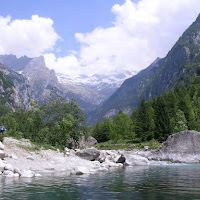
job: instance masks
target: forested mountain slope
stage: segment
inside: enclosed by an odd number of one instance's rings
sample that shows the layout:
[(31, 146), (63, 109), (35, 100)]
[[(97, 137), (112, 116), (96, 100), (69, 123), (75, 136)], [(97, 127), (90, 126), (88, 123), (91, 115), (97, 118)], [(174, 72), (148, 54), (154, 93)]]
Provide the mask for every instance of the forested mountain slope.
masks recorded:
[(186, 30), (173, 47), (169, 52), (166, 57), (162, 59), (158, 59), (152, 64), (147, 68), (131, 78), (127, 79), (117, 91), (97, 110), (89, 115), (89, 123), (93, 124), (98, 121), (102, 121), (106, 116), (112, 116), (118, 113), (119, 110), (122, 110), (128, 113), (137, 108), (138, 104), (143, 96), (148, 100), (150, 100), (166, 91), (168, 91), (178, 85), (178, 86), (183, 85), (188, 86), (193, 78), (198, 75), (200, 75), (200, 14), (195, 22)]

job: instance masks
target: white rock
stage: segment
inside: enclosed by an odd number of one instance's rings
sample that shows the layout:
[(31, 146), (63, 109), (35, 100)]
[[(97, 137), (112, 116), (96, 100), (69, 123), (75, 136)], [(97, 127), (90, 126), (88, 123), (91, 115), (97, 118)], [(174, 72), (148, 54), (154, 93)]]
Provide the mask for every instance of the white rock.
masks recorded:
[(77, 166), (79, 167), (75, 167), (73, 171), (73, 174), (80, 175), (85, 174), (89, 174), (90, 172), (86, 167), (82, 166)]
[(35, 176), (35, 172), (34, 172), (30, 170), (25, 170), (21, 172), (23, 173), (22, 174), (21, 177), (24, 178), (31, 178)]
[(5, 148), (5, 147), (2, 143), (1, 141), (0, 144), (0, 150), (4, 150)]
[(9, 157), (16, 160), (19, 158), (14, 154), (11, 154)]
[(30, 160), (34, 160), (33, 156), (27, 156), (27, 159)]
[(129, 156), (124, 156), (126, 157), (126, 161), (125, 163), (126, 165), (137, 166), (142, 166), (149, 165), (150, 163), (148, 159), (144, 157), (137, 155), (127, 155)]
[(38, 173), (35, 173), (35, 177), (41, 177), (42, 175)]
[(20, 177), (22, 174), (22, 172), (17, 168), (15, 168), (14, 171), (14, 173), (18, 173)]
[(11, 178), (14, 177), (19, 177), (19, 174), (17, 173), (13, 173), (12, 171), (8, 170), (4, 170), (4, 173), (3, 171), (2, 176)]
[(2, 150), (0, 150), (0, 159), (4, 159), (6, 156), (4, 151)]
[(14, 167), (10, 164), (5, 164), (5, 165), (4, 169), (7, 170), (14, 172)]
[(2, 172), (4, 170), (5, 164), (0, 158), (0, 172)]
[(70, 149), (66, 147), (64, 149), (65, 152), (69, 153), (70, 151)]

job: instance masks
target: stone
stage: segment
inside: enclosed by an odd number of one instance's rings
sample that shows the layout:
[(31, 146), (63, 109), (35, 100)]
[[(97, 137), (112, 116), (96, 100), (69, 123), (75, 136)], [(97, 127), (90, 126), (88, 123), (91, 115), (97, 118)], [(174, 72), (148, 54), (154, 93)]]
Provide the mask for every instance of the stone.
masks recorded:
[(28, 161), (29, 160), (32, 160), (33, 162), (34, 158), (33, 156), (27, 156)]
[(67, 153), (71, 152), (70, 151), (70, 149), (66, 147), (65, 146), (64, 151)]
[(6, 156), (4, 151), (2, 150), (0, 150), (0, 159), (4, 159)]
[(9, 157), (16, 160), (19, 158), (14, 154), (11, 154)]
[(116, 159), (116, 163), (125, 163), (126, 159), (122, 153), (121, 155), (119, 155)]
[(5, 148), (5, 147), (2, 143), (1, 141), (0, 144), (0, 150), (4, 150)]
[(90, 146), (95, 145), (99, 142), (94, 138), (95, 137), (89, 136), (86, 141), (86, 146)]
[(149, 148), (149, 146), (144, 146), (144, 150), (147, 151)]
[(12, 171), (8, 170), (4, 170), (2, 174), (2, 176), (7, 177), (13, 177), (14, 173)]
[(80, 175), (85, 174), (89, 174), (90, 172), (86, 167), (82, 166), (77, 166), (77, 167), (73, 169), (72, 174)]
[(2, 172), (4, 170), (5, 164), (0, 158), (0, 172)]
[(31, 178), (35, 176), (35, 172), (34, 172), (30, 170), (25, 170), (21, 172), (23, 173), (22, 174), (21, 177), (24, 178)]
[(101, 150), (100, 153), (100, 155), (97, 160), (101, 163), (105, 162), (105, 160), (108, 155), (106, 151), (105, 150)]
[(19, 174), (20, 177), (22, 174), (22, 172), (17, 168), (15, 168), (14, 170), (14, 174), (15, 173)]
[(150, 163), (148, 159), (139, 155), (133, 155), (127, 154), (126, 156), (125, 154), (126, 160), (125, 165), (132, 166), (142, 166), (149, 165)]
[(81, 150), (80, 150), (76, 152), (76, 155), (84, 159), (92, 161), (96, 160), (100, 155), (100, 151), (95, 148), (89, 148)]
[(200, 133), (196, 131), (184, 131), (177, 133), (170, 136), (168, 138), (159, 148), (155, 150), (150, 152), (147, 156), (147, 158), (151, 160), (166, 161), (176, 162), (191, 163), (200, 163)]
[(14, 167), (10, 164), (5, 164), (5, 165), (4, 169), (7, 170), (14, 172)]

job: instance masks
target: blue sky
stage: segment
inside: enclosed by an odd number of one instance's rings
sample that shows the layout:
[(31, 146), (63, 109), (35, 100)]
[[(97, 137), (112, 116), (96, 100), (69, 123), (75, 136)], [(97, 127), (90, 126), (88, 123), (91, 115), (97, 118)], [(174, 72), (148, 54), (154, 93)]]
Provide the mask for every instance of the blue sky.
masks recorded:
[(47, 66), (58, 73), (62, 73), (74, 77), (83, 74), (91, 76), (94, 74), (114, 74), (127, 71), (137, 72), (151, 64), (157, 57), (164, 57), (185, 30), (196, 18), (200, 11), (200, 5), (199, 0), (175, 0), (171, 1), (167, 0), (39, 0), (8, 0), (1, 1), (0, 12), (0, 54), (13, 54), (19, 57), (23, 56), (34, 57), (44, 55)]
[(85, 33), (90, 32), (97, 27), (102, 27), (106, 28), (113, 25), (111, 24), (114, 20), (114, 15), (110, 11), (114, 4), (123, 4), (125, 0), (30, 0), (19, 0), (15, 1), (11, 0), (1, 1), (0, 11), (0, 15), (5, 17), (9, 15), (14, 19), (30, 19), (32, 15), (37, 15), (41, 17), (51, 18), (54, 22), (53, 26), (59, 36), (61, 36), (63, 40), (57, 43), (62, 48), (60, 53), (54, 52), (59, 56), (64, 56), (68, 50), (78, 50), (80, 46), (75, 39), (74, 36), (75, 33), (80, 32)]

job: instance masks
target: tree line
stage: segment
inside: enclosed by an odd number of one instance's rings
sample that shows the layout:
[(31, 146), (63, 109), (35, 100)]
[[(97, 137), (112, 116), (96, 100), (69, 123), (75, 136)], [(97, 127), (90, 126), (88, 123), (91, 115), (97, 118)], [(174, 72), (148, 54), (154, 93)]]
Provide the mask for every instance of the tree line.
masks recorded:
[(130, 116), (121, 111), (112, 119), (107, 117), (103, 122), (99, 122), (94, 125), (89, 133), (87, 128), (84, 125), (86, 122), (82, 111), (74, 100), (67, 101), (56, 93), (54, 89), (49, 97), (40, 105), (38, 105), (37, 101), (31, 103), (32, 109), (29, 110), (19, 109), (14, 112), (8, 112), (8, 108), (1, 105), (0, 106), (1, 123), (6, 126), (8, 135), (18, 138), (27, 138), (34, 142), (49, 144), (56, 147), (70, 147), (71, 142), (77, 142), (82, 135), (90, 134), (96, 138), (100, 142), (104, 142), (110, 140), (114, 142), (125, 141), (137, 142), (148, 141), (154, 139), (161, 142), (165, 141), (170, 134), (185, 130), (195, 130), (200, 131), (200, 77), (196, 77), (188, 88), (183, 87), (175, 87), (173, 91), (172, 90), (148, 102), (143, 97), (137, 109)]
[(142, 142), (143, 141), (149, 141), (153, 139), (157, 140), (161, 142), (165, 141), (169, 135), (180, 131), (187, 130), (195, 130), (200, 131), (200, 77), (196, 77), (191, 84), (187, 89), (184, 86), (180, 87), (176, 87), (172, 90), (163, 94), (148, 102), (143, 97), (140, 103), (137, 110), (133, 111), (132, 115), (130, 116), (120, 111), (113, 119), (107, 118), (101, 123), (98, 123), (93, 127), (92, 134), (99, 142), (104, 142), (110, 140), (114, 141), (127, 139), (129, 140)]
[(35, 101), (31, 103), (32, 109), (28, 110), (21, 109), (17, 109), (16, 112), (7, 112), (1, 119), (2, 123), (7, 129), (7, 134), (14, 137), (19, 138), (25, 138), (29, 139), (34, 142), (42, 144), (49, 144), (56, 147), (62, 147), (69, 146), (72, 141), (76, 143), (79, 139), (80, 135), (85, 131), (83, 125), (85, 122), (84, 116), (81, 109), (78, 106), (74, 100), (67, 102), (65, 99), (58, 95), (56, 90), (52, 90), (50, 96), (40, 105)]

